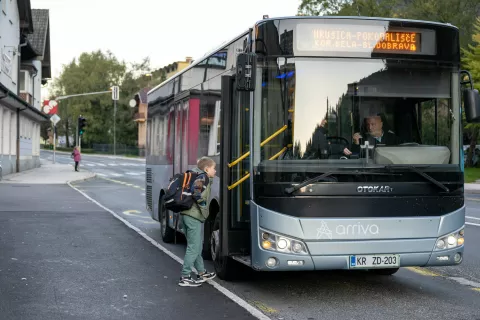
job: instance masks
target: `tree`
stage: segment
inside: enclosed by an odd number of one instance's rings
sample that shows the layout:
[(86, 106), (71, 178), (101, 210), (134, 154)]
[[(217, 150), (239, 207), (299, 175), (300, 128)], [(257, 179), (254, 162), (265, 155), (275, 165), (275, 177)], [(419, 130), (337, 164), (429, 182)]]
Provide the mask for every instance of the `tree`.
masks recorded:
[[(126, 69), (125, 63), (118, 61), (111, 52), (104, 53), (99, 51), (88, 53), (82, 53), (78, 59), (74, 59), (64, 67), (62, 73), (54, 82), (52, 96), (61, 96), (93, 92), (107, 91), (114, 85), (121, 85), (125, 77)], [(113, 143), (113, 105), (110, 93), (100, 95), (77, 97), (59, 101), (59, 114), (63, 121), (57, 133), (62, 134), (75, 136), (76, 124), (79, 115), (83, 115), (87, 120), (87, 128), (82, 140), (87, 146), (93, 143)], [(126, 99), (118, 101), (117, 126), (117, 131), (122, 133), (121, 137), (136, 135), (129, 121), (125, 121), (125, 110), (129, 111)], [(118, 143), (124, 143), (123, 139), (119, 139)], [(68, 139), (67, 145), (70, 146)]]
[(313, 15), (366, 16), (386, 17), (433, 21), (453, 24), (459, 28), (461, 46), (465, 48), (472, 43), (473, 26), (477, 17), (480, 13), (480, 0), (372, 0), (302, 0), (298, 10), (298, 15)]
[[(469, 71), (472, 77), (474, 84), (475, 89), (480, 90), (480, 18), (477, 18), (475, 23), (473, 27), (474, 31), (472, 38), (473, 44), (468, 45), (468, 49), (463, 50), (464, 55), (462, 60), (463, 68)], [(480, 124), (469, 123), (465, 125), (464, 130), (468, 137), (470, 141), (470, 146), (469, 151), (467, 157), (466, 166), (472, 166), (473, 153), (475, 149), (480, 131)], [(464, 124), (466, 123), (465, 116), (463, 113), (462, 119)]]

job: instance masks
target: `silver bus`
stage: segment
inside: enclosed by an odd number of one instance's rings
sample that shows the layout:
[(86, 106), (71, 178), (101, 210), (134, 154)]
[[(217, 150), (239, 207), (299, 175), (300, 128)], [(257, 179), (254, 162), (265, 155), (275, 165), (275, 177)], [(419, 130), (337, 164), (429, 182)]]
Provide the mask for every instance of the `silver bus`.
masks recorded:
[(470, 73), (460, 69), (459, 29), (451, 25), (433, 22), (361, 17), (287, 17), (283, 18), (265, 18), (148, 92), (146, 179), (146, 206), (154, 220), (160, 221), (163, 242), (174, 242), (182, 225), (181, 216), (165, 210), (162, 198), (171, 176), (195, 166), (200, 157), (209, 156), (218, 163), (209, 204), (210, 215), (203, 227), (203, 257), (212, 260), (219, 277), (227, 280), (234, 277), (240, 263), (259, 271), (279, 271), (359, 269), (382, 275), (393, 275), (400, 267), (413, 266), (423, 267), (457, 265), (463, 261), (465, 216), (462, 138), (462, 107), (469, 122), (478, 122), (480, 118), (478, 91), (474, 90)]

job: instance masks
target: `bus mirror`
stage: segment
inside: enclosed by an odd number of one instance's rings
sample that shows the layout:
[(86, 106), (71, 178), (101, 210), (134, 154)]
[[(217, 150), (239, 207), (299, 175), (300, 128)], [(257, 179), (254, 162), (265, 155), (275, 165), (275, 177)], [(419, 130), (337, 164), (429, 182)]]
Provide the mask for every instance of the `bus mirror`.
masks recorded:
[(236, 74), (236, 87), (238, 91), (254, 91), (255, 87), (256, 63), (256, 55), (252, 53), (239, 53), (237, 57)]
[(480, 98), (479, 91), (475, 89), (465, 89), (464, 92), (464, 102), (465, 114), (467, 122), (471, 123), (475, 123), (480, 122)]

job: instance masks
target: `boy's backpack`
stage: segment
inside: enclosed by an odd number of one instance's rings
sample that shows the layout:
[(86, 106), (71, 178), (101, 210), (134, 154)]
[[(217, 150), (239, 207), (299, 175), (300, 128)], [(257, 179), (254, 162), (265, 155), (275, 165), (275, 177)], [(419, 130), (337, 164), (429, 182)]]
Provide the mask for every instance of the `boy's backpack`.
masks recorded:
[[(191, 188), (196, 178), (200, 175), (205, 173), (198, 173), (188, 170), (188, 171), (174, 175), (171, 179), (165, 195), (164, 197), (165, 201), (165, 208), (176, 213), (182, 212), (187, 210), (191, 208), (195, 202), (194, 198), (192, 197)], [(208, 178), (205, 174), (206, 180), (207, 185), (208, 183)]]

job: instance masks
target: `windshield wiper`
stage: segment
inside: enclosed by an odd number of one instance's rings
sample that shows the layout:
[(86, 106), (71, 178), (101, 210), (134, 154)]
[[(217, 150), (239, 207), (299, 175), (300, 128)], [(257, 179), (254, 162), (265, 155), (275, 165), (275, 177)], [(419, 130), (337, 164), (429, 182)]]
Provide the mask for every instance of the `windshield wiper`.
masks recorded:
[(385, 168), (390, 170), (393, 169), (407, 169), (418, 174), (435, 185), (442, 189), (446, 192), (450, 192), (449, 188), (447, 187), (443, 184), (429, 175), (419, 170), (418, 167), (426, 168), (430, 167), (428, 165), (424, 166), (420, 166), (406, 165), (408, 166), (402, 165), (386, 165)]
[(310, 179), (306, 180), (298, 185), (294, 186), (295, 187), (286, 188), (285, 191), (287, 194), (291, 194), (305, 186), (320, 181), (331, 181), (326, 179), (325, 178), (333, 174), (354, 175), (362, 174), (377, 175), (400, 175), (402, 174), (386, 173), (377, 172), (365, 171), (360, 171), (356, 170), (358, 171), (331, 171), (323, 173), (323, 174)]

